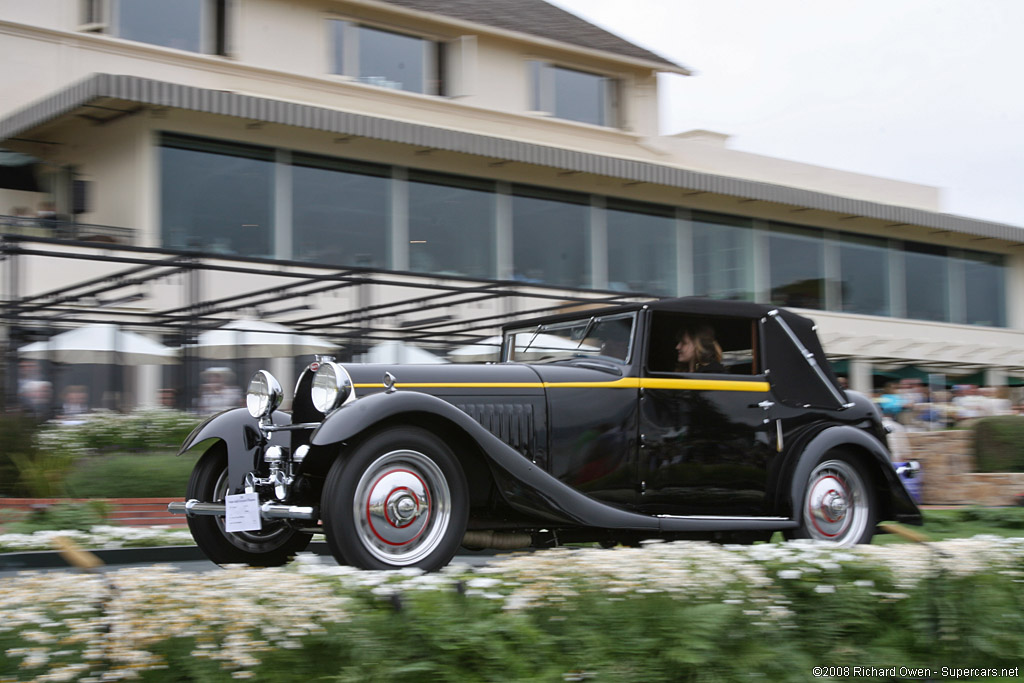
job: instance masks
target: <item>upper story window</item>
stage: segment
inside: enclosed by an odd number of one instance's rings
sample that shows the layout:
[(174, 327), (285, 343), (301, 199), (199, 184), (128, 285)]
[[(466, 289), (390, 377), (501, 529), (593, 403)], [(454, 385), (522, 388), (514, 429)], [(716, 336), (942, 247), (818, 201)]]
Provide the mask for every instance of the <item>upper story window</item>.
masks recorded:
[(419, 37), (379, 29), (340, 20), (330, 20), (330, 36), (332, 43), (332, 73), (351, 77), (361, 82), (381, 87), (425, 94), (443, 94), (439, 74), (439, 43)]
[(529, 65), (532, 94), (531, 110), (550, 114), (554, 117), (601, 126), (615, 126), (616, 92), (616, 80), (605, 76), (563, 67), (539, 61), (531, 61)]
[(193, 52), (222, 55), (226, 53), (225, 42), (226, 0), (137, 0), (83, 0), (81, 7), (82, 30), (107, 33), (123, 39), (167, 47)]

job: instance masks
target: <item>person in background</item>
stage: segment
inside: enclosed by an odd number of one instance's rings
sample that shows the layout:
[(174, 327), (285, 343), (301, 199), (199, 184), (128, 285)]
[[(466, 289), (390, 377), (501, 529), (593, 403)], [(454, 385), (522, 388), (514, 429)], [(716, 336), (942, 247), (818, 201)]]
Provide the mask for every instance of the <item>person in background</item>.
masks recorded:
[(198, 406), (200, 413), (206, 414), (218, 412), (243, 405), (243, 397), (240, 389), (233, 384), (234, 375), (230, 368), (209, 368), (202, 373), (202, 379), (201, 394)]
[(83, 385), (69, 385), (64, 391), (61, 412), (62, 417), (70, 417), (79, 416), (89, 412), (88, 389)]

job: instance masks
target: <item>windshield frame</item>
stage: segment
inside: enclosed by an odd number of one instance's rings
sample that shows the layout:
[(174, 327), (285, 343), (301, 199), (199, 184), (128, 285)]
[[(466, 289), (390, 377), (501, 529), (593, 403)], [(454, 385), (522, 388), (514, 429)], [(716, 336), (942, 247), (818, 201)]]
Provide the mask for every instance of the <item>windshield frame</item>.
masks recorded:
[[(509, 328), (504, 331), (501, 352), (501, 362), (537, 362), (550, 363), (592, 358), (627, 366), (631, 364), (636, 352), (636, 340), (638, 328), (639, 311), (628, 311), (604, 315), (585, 315), (543, 324), (536, 324)], [(625, 357), (603, 355), (600, 347), (581, 348), (594, 329), (607, 322), (618, 320), (630, 320), (630, 326)], [(566, 339), (578, 342), (576, 349), (564, 348), (565, 357), (555, 357), (538, 361), (516, 356), (517, 353), (527, 353), (539, 335), (553, 333), (558, 336), (557, 332), (580, 327), (584, 329), (579, 340), (572, 339), (571, 335)], [(516, 350), (512, 340), (518, 335), (530, 335), (530, 341)]]

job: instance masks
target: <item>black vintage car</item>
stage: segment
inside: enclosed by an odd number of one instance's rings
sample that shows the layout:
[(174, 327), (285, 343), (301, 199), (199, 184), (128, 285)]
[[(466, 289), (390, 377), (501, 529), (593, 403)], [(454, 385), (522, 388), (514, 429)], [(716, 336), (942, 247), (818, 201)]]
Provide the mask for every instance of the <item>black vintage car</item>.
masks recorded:
[(893, 468), (878, 412), (866, 397), (842, 389), (827, 362), (811, 321), (791, 312), (757, 304), (686, 298), (563, 314), (504, 327), (500, 363), (436, 365), (342, 365), (320, 357), (298, 379), (291, 414), (279, 411), (282, 389), (267, 371), (259, 371), (250, 383), (246, 408), (213, 415), (190, 435), (180, 451), (206, 446), (188, 484), (187, 501), (170, 504), (171, 512), (185, 513), (197, 544), (213, 562), (277, 565), (304, 548), (315, 533), (323, 533), (337, 562), (363, 568), (442, 567), (460, 548), (546, 547), (571, 542), (630, 544), (649, 538), (748, 541), (769, 538), (774, 532), (846, 545), (869, 542), (882, 519), (920, 525), (922, 516)]

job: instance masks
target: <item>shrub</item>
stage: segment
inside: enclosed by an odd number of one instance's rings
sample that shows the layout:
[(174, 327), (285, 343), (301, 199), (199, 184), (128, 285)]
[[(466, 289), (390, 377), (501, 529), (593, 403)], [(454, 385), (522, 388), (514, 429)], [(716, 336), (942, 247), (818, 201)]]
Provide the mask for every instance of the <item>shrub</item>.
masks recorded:
[(164, 497), (184, 496), (188, 480), (196, 458), (185, 455), (179, 457), (170, 451), (156, 454), (111, 454), (79, 459), (74, 470), (69, 473), (66, 479), (66, 488), (68, 496), (88, 498)]
[(974, 428), (974, 440), (977, 468), (977, 472), (1024, 472), (1024, 418), (1018, 416), (989, 417), (978, 421)]
[(17, 461), (33, 460), (36, 456), (36, 438), (37, 424), (32, 419), (16, 414), (0, 414), (0, 496), (22, 496), (25, 492), (21, 482), (21, 475)]
[(24, 534), (37, 531), (70, 529), (82, 531), (88, 531), (94, 526), (103, 524), (109, 515), (110, 511), (109, 504), (101, 499), (84, 502), (59, 502), (37, 508), (19, 521), (6, 524), (6, 532)]

